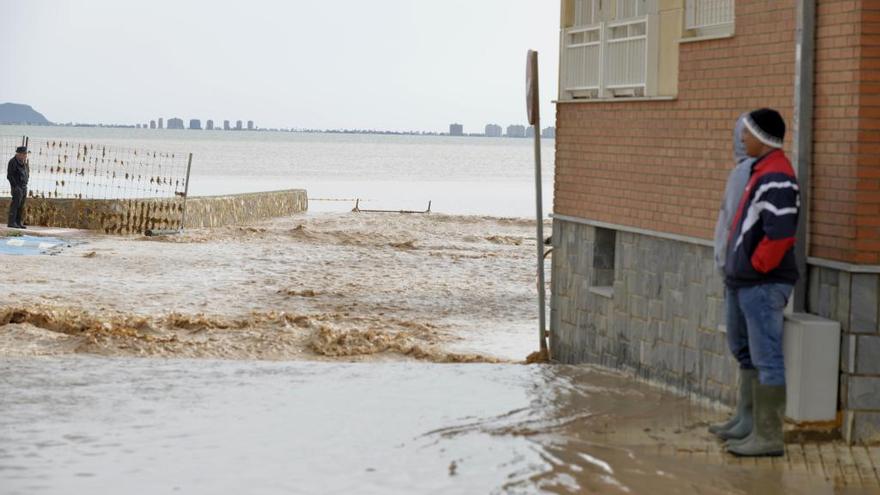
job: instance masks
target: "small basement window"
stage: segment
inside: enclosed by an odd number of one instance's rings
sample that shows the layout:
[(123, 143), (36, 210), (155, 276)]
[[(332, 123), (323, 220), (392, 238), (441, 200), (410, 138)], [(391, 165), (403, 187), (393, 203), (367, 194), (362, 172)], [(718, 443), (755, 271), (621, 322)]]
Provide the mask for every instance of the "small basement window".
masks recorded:
[(593, 268), (592, 287), (599, 288), (605, 288), (610, 290), (613, 286), (615, 278), (616, 231), (604, 228), (596, 227), (593, 256)]

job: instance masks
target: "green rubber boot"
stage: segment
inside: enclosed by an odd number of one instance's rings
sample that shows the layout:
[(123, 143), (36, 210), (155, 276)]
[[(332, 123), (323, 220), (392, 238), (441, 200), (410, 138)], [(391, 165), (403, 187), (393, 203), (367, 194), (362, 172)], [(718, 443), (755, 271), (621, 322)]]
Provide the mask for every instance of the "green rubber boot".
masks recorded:
[(744, 441), (728, 444), (728, 451), (737, 456), (757, 457), (762, 456), (784, 456), (783, 421), (786, 399), (786, 386), (773, 386), (756, 384), (754, 391), (754, 427), (751, 434)]
[(753, 385), (757, 381), (758, 373), (757, 369), (744, 369), (740, 371), (740, 381), (739, 396), (736, 408), (736, 414), (726, 423), (713, 425), (709, 427), (709, 432), (715, 434), (723, 440), (738, 439), (745, 438), (751, 432), (753, 421)]

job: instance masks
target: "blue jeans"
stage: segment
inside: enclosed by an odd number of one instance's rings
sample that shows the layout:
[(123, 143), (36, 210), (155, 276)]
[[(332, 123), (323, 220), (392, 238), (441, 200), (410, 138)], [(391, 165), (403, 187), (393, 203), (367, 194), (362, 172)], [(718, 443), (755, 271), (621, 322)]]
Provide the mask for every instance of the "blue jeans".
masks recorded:
[(726, 294), (727, 318), (727, 337), (730, 350), (739, 363), (742, 369), (758, 369), (760, 383), (764, 385), (785, 385), (783, 342), (784, 311), (794, 286), (786, 284), (763, 284), (756, 286), (736, 289), (727, 287)]

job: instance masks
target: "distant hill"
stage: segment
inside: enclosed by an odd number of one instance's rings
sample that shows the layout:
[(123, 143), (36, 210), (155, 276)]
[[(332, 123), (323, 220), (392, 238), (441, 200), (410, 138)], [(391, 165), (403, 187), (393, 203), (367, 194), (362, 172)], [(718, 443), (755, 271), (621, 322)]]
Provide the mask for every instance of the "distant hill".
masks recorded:
[(42, 114), (34, 110), (31, 106), (22, 104), (10, 103), (0, 104), (0, 124), (28, 124), (45, 125), (52, 124)]

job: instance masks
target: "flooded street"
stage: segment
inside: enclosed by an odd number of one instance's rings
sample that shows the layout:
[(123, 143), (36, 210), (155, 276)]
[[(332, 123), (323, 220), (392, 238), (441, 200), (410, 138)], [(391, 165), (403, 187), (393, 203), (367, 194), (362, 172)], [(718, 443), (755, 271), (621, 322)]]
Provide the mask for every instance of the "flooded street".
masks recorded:
[(205, 493), (538, 493), (681, 494), (873, 493), (851, 480), (876, 479), (879, 451), (859, 451), (862, 472), (833, 472), (836, 452), (794, 445), (786, 460), (741, 461), (726, 455), (704, 429), (726, 413), (617, 373), (586, 367), (519, 364), (536, 346), (534, 235), (530, 221), (473, 216), (324, 213), (298, 215), (249, 226), (193, 231), (166, 238), (124, 238), (72, 232), (69, 245), (49, 256), (7, 256), (0, 277), (16, 282), (0, 286), (0, 494), (132, 493)]
[(346, 363), (288, 363), (56, 357), (4, 360), (0, 365), (0, 492), (7, 494), (66, 493), (264, 493), (622, 493), (685, 493), (714, 494), (837, 493), (823, 477), (748, 464), (720, 465), (705, 453), (693, 454), (689, 448), (704, 443), (702, 419), (718, 414), (618, 374), (583, 367), (494, 364)]
[(253, 226), (189, 231), (185, 235), (160, 238), (115, 238), (88, 234), (56, 256), (18, 257), (0, 267), (0, 276), (17, 283), (0, 286), (0, 326), (0, 356), (93, 353), (112, 356), (146, 356), (254, 359), (384, 358), (390, 353), (434, 361), (518, 361), (536, 348), (534, 230), (529, 221), (470, 216), (322, 213), (278, 219)]

